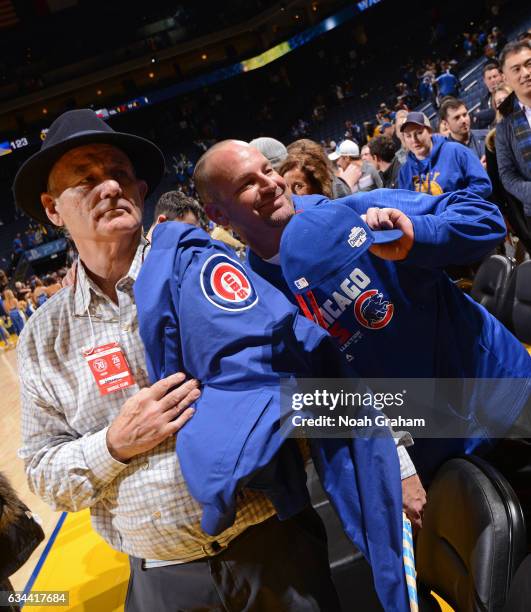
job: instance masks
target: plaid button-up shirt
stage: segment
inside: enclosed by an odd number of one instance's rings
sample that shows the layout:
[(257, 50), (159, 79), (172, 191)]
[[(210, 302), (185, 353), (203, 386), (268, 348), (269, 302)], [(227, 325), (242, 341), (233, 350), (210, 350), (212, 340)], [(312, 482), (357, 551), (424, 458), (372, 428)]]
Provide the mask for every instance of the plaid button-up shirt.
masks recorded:
[[(142, 260), (142, 243), (127, 275), (116, 284), (118, 304), (113, 303), (88, 277), (82, 265), (78, 265), (76, 286), (63, 289), (38, 309), (25, 326), (17, 347), (22, 399), (22, 430), (23, 446), (19, 453), (25, 464), (30, 488), (56, 510), (75, 511), (90, 507), (93, 526), (112, 547), (136, 557), (151, 559), (189, 561), (213, 554), (220, 549), (214, 540), (223, 547), (249, 526), (261, 522), (274, 514), (273, 507), (263, 495), (246, 490), (239, 498), (237, 518), (233, 526), (215, 538), (206, 535), (200, 528), (201, 507), (189, 494), (178, 464), (174, 435), (150, 451), (134, 457), (126, 464), (117, 461), (110, 455), (106, 443), (106, 431), (126, 400), (141, 388), (149, 385), (143, 347), (139, 334), (133, 288)], [(103, 345), (117, 341), (125, 355), (136, 383), (131, 387), (105, 396), (101, 396), (83, 353), (84, 348)]]

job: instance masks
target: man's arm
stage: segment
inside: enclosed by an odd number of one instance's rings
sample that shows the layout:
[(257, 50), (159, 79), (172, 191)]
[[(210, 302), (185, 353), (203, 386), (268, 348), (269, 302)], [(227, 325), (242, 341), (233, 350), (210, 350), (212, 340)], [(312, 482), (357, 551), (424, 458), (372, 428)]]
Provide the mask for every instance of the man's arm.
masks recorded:
[[(396, 224), (396, 220), (389, 220), (389, 208), (405, 213), (411, 223), (413, 234), (410, 238), (411, 246), (408, 252), (400, 257), (391, 257), (378, 253), (376, 254), (387, 259), (404, 260), (408, 263), (421, 267), (436, 268), (476, 261), (489, 254), (505, 236), (506, 230), (503, 218), (497, 206), (466, 190), (435, 196), (402, 190), (389, 190), (385, 189), (347, 197), (337, 201), (349, 205), (360, 214), (367, 214), (367, 221), (370, 227), (388, 229), (395, 227), (404, 228)], [(376, 214), (376, 221), (369, 223), (371, 217)], [(389, 243), (389, 249), (395, 249), (394, 243)]]
[(531, 216), (531, 181), (525, 179), (518, 170), (516, 160), (511, 147), (508, 141), (507, 126), (503, 123), (496, 129), (496, 157), (498, 165), (499, 176), (505, 189), (522, 203), (524, 210), (526, 216)]

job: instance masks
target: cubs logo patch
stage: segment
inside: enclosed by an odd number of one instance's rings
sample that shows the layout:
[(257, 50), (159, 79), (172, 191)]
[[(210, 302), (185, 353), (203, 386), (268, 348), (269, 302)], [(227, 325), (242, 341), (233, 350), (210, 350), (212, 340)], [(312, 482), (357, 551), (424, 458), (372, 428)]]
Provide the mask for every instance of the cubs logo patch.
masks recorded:
[(252, 307), (258, 302), (258, 295), (242, 266), (224, 254), (217, 254), (212, 256), (203, 264), (200, 275), (201, 289), (207, 300), (220, 309), (232, 311), (242, 311)]
[(372, 289), (362, 293), (355, 301), (354, 309), (354, 313), (357, 320), (363, 327), (375, 330), (381, 329), (388, 325), (392, 318), (394, 313), (394, 306), (390, 301), (386, 299), (380, 291), (376, 289)]

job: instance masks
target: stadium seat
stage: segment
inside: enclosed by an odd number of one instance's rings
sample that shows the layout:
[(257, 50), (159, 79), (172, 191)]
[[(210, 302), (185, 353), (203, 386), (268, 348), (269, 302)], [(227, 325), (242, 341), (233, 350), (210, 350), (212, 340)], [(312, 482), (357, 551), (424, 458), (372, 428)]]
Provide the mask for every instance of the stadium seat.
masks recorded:
[(517, 571), (511, 586), (509, 595), (503, 612), (528, 612), (531, 600), (531, 555), (528, 555), (520, 565)]
[(521, 264), (516, 270), (515, 291), (512, 312), (512, 321), (515, 334), (520, 341), (531, 345), (531, 260)]
[(502, 611), (507, 602), (513, 577), (526, 555), (526, 528), (520, 503), (506, 479), (492, 466), (477, 457), (465, 457), (450, 460), (440, 468), (428, 491), (428, 502), (424, 511), (423, 528), (417, 537), (416, 562), (420, 592), (436, 591), (454, 610), (461, 612), (487, 612)]
[(470, 294), (472, 298), (482, 305), (492, 314), (498, 318), (500, 318), (506, 290), (509, 278), (514, 267), (513, 263), (508, 257), (501, 255), (492, 255), (483, 262), (479, 268), (474, 278)]

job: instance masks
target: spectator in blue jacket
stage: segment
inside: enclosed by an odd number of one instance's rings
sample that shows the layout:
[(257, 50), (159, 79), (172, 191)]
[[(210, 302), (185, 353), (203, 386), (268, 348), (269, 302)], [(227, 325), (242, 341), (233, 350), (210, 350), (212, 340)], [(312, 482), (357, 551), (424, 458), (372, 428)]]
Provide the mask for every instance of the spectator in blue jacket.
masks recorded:
[(452, 96), (456, 97), (458, 95), (460, 87), (460, 83), (457, 77), (451, 72), (450, 68), (446, 68), (435, 80), (435, 84), (437, 92), (437, 96), (439, 104), (445, 96)]
[(488, 198), (492, 190), (491, 182), (480, 161), (474, 153), (459, 143), (449, 142), (443, 137), (438, 135), (433, 135), (431, 125), (425, 114), (418, 112), (410, 112), (401, 129), (407, 146), (409, 150), (408, 156), (399, 173), (398, 188), (436, 195), (459, 190), (466, 189), (484, 198)]
[(500, 178), (505, 189), (522, 204), (527, 223), (531, 228), (531, 39), (510, 43), (504, 48), (500, 57), (500, 63), (506, 82), (514, 91), (500, 106), (500, 111), (503, 117), (496, 130), (496, 153)]

